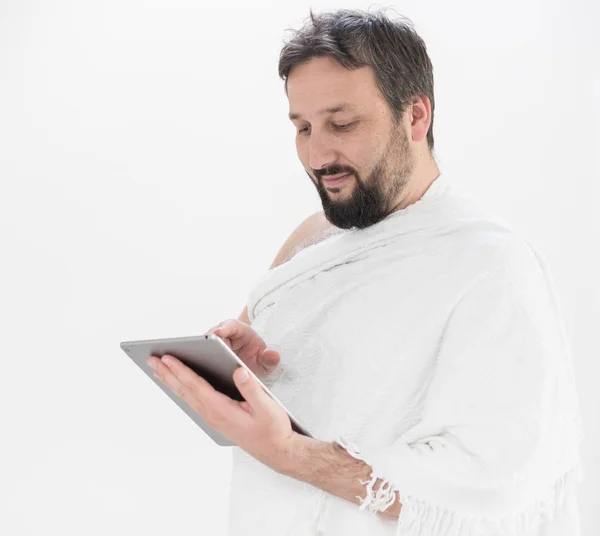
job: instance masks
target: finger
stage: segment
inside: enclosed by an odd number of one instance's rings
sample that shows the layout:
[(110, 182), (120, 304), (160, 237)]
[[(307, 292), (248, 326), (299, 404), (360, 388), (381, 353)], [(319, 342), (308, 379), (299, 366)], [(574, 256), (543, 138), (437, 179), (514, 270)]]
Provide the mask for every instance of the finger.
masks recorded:
[(179, 397), (186, 400), (186, 395), (185, 388), (178, 378), (172, 372), (165, 362), (159, 358), (155, 358), (152, 362), (152, 365), (149, 359), (148, 363), (154, 370), (154, 376), (160, 380), (168, 387)]
[(222, 327), (222, 323), (220, 323), (212, 327), (204, 333), (204, 335), (211, 334), (213, 334)]
[(266, 393), (252, 375), (248, 373), (244, 367), (239, 367), (233, 374), (234, 382), (240, 393), (249, 406), (251, 411), (258, 416), (270, 416), (277, 405)]
[(175, 357), (167, 354), (162, 356), (161, 361), (167, 368), (166, 376), (170, 378), (173, 376), (177, 382), (196, 396), (201, 402), (209, 401), (216, 391), (205, 379), (201, 377)]
[[(214, 334), (223, 340), (228, 347), (233, 350), (232, 338), (234, 338), (237, 334), (237, 330), (232, 326), (232, 320), (225, 320), (207, 331), (204, 335)], [(234, 322), (233, 326), (235, 326)]]
[(266, 372), (271, 372), (276, 369), (280, 361), (280, 357), (279, 353), (275, 350), (271, 349), (267, 349), (260, 355), (259, 362)]
[(234, 321), (226, 320), (218, 325), (215, 329), (214, 333), (223, 338), (231, 338), (235, 337), (239, 335), (239, 330), (237, 325)]
[(227, 336), (226, 336), (219, 330), (217, 330), (213, 333), (218, 337), (232, 350), (234, 350), (231, 338)]
[[(148, 365), (153, 359), (151, 367), (156, 369), (155, 375), (159, 378), (194, 410), (209, 425), (228, 437), (228, 430), (231, 426), (235, 428), (248, 427), (248, 420), (253, 418), (254, 414), (248, 404), (243, 405), (239, 402), (216, 390), (203, 378), (199, 376), (176, 358), (165, 354), (161, 360), (155, 357), (148, 360)], [(186, 378), (188, 371), (196, 378)], [(202, 389), (207, 396), (198, 395)]]
[(162, 377), (167, 385), (171, 388), (206, 420), (211, 420), (228, 412), (239, 410), (239, 404), (224, 394), (214, 388), (211, 384), (173, 356), (166, 354), (161, 358), (160, 362), (167, 370), (162, 371)]

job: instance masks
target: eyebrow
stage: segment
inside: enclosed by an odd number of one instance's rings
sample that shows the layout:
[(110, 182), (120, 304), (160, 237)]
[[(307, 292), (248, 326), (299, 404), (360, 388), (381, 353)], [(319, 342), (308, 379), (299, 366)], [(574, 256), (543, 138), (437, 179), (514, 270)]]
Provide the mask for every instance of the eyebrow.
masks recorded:
[[(340, 103), (340, 104), (320, 110), (317, 115), (331, 114), (343, 111), (356, 109), (356, 106), (348, 103)], [(288, 117), (293, 121), (301, 118), (301, 115), (297, 113), (290, 113)]]

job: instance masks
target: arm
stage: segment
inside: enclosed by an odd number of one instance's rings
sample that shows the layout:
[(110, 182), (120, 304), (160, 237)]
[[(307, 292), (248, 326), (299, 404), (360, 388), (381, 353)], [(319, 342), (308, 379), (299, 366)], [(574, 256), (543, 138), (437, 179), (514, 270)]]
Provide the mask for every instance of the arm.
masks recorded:
[(352, 456), (341, 446), (336, 443), (330, 443), (295, 434), (293, 453), (288, 459), (281, 472), (293, 478), (306, 482), (327, 492), (357, 504), (368, 502), (368, 494), (365, 484), (372, 480), (375, 494), (380, 489), (384, 500), (391, 501), (393, 496), (394, 502), (386, 508), (377, 510), (377, 512), (387, 517), (398, 518), (402, 507), (398, 492), (390, 492), (380, 488), (384, 482), (380, 479), (372, 479), (372, 468), (365, 462)]
[[(326, 220), (322, 211), (318, 211), (309, 216), (294, 230), (286, 240), (280, 249), (269, 269), (270, 270), (288, 261), (296, 252), (297, 247), (311, 237), (319, 233), (324, 229), (331, 226)], [(247, 306), (245, 306), (241, 314), (239, 315), (238, 320), (249, 325), (251, 324), (248, 315)]]
[(250, 325), (251, 323), (248, 316), (247, 306), (245, 306), (242, 312), (239, 316), (238, 319), (239, 321), (244, 323)]

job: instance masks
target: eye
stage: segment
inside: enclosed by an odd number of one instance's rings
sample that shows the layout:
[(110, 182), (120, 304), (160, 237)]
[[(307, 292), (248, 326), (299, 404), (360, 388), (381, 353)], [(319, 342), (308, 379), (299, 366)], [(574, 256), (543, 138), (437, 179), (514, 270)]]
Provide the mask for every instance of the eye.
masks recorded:
[(349, 130), (355, 123), (356, 122), (352, 122), (347, 124), (341, 125), (337, 125), (339, 124), (332, 123), (333, 127), (338, 130)]
[(308, 131), (309, 127), (304, 127), (302, 128), (297, 130), (298, 135), (299, 134), (302, 134)]

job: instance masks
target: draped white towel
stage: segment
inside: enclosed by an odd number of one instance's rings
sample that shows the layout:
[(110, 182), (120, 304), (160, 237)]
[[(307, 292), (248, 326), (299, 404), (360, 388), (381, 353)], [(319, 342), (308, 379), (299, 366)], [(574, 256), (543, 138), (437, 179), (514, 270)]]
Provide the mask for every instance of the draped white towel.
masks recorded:
[[(254, 329), (281, 354), (281, 366), (265, 382), (317, 439), (337, 442), (373, 468), (370, 482), (363, 482), (365, 499), (360, 506), (268, 469), (238, 448), (233, 449), (230, 513), (231, 536), (386, 535), (423, 536), (579, 536), (576, 490), (582, 478), (578, 450), (583, 435), (570, 351), (548, 265), (530, 242), (442, 174), (419, 201), (367, 229), (338, 234), (299, 252), (293, 259), (263, 275), (248, 297), (248, 312)], [(398, 520), (375, 513), (384, 508), (395, 490), (403, 506)], [(374, 493), (372, 484), (380, 477), (387, 486)]]

